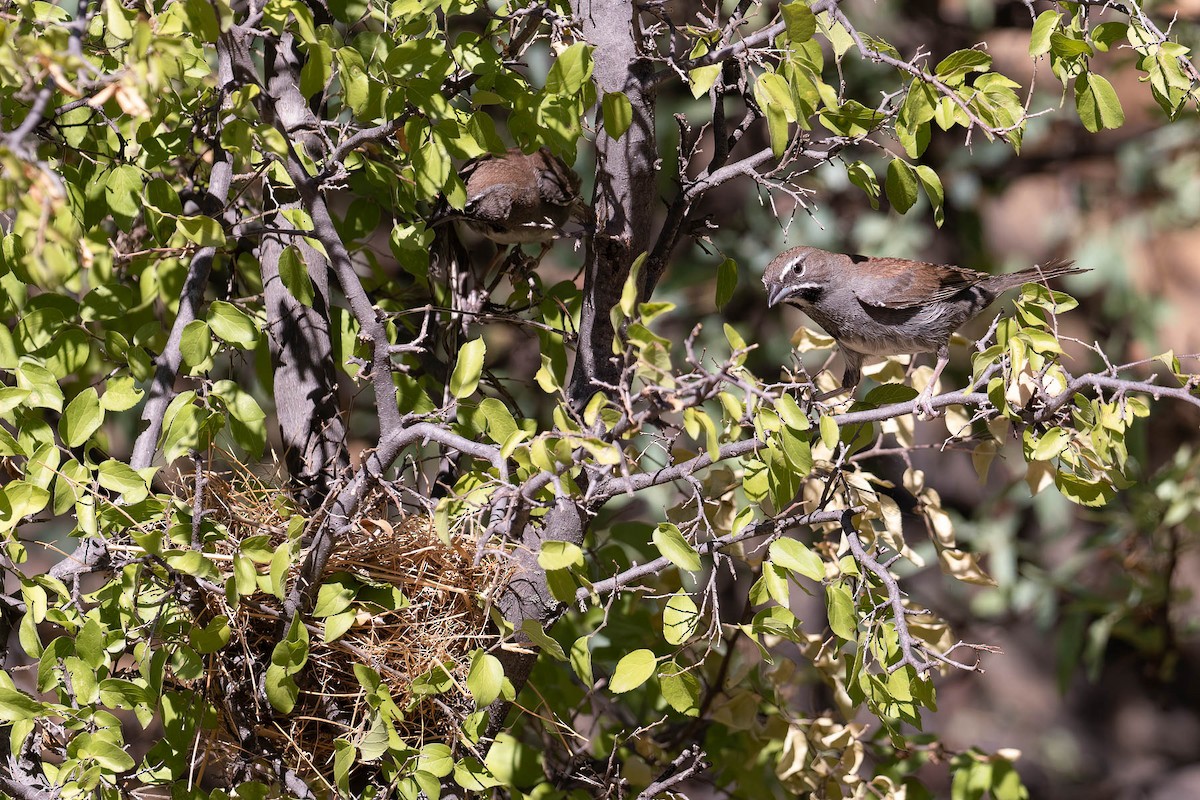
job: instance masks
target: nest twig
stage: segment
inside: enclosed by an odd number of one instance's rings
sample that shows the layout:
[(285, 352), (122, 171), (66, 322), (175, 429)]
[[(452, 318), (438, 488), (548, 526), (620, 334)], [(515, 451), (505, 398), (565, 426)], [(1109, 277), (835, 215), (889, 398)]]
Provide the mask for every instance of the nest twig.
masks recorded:
[[(278, 598), (262, 591), (246, 596), (232, 609), (224, 595), (210, 594), (196, 622), (200, 626), (218, 615), (228, 616), (233, 639), (210, 661), (205, 684), (190, 687), (203, 693), (219, 711), (220, 721), (205, 743), (198, 768), (223, 773), (263, 759), (269, 753), (300, 774), (329, 774), (338, 737), (359, 746), (377, 724), (354, 666), (360, 663), (378, 672), (404, 716), (392, 724), (410, 746), (452, 741), (460, 722), (475, 708), (465, 688), (470, 652), (497, 644), (497, 634), (489, 623), (488, 602), (505, 578), (505, 565), (493, 557), (475, 565), (475, 544), (457, 539), (441, 541), (429, 516), (396, 510), (381, 495), (359, 529), (341, 539), (330, 559), (325, 576), (349, 575), (362, 584), (390, 593), (393, 586), (409, 601), (395, 610), (367, 601), (354, 605), (354, 620), (347, 631), (330, 643), (323, 641), (326, 620), (309, 620), (309, 660), (296, 680), (300, 690), (296, 706), (289, 715), (276, 715), (264, 698), (260, 682), (285, 623)], [(293, 511), (280, 492), (249, 473), (222, 474), (209, 473), (204, 484), (205, 523), (221, 532), (211, 554), (226, 580), (233, 574), (233, 554), (248, 537), (267, 535), (273, 548), (285, 543)], [(435, 697), (413, 694), (413, 680), (441, 666), (448, 672), (454, 688)], [(269, 567), (258, 564), (260, 575)]]

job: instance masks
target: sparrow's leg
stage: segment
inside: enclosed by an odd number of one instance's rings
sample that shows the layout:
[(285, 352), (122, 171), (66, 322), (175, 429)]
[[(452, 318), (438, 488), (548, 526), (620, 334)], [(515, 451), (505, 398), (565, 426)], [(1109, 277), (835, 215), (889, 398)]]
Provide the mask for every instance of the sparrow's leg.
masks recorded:
[(822, 393), (813, 399), (818, 402), (847, 393), (852, 394), (861, 380), (861, 368), (864, 358), (863, 354), (841, 347), (840, 349), (845, 362), (845, 366), (841, 388)]
[(936, 362), (933, 372), (927, 385), (920, 393), (914, 402), (914, 408), (919, 418), (930, 419), (937, 417), (939, 412), (933, 407), (932, 402), (936, 384), (949, 359), (949, 344), (947, 342), (940, 345), (936, 353)]

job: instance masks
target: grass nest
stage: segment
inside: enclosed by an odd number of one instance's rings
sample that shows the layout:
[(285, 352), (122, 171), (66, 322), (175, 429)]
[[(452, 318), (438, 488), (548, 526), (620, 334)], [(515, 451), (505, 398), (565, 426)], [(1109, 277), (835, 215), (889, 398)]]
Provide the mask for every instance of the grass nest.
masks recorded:
[[(231, 607), (224, 596), (209, 594), (196, 623), (205, 626), (222, 614), (228, 618), (232, 638), (210, 665), (204, 685), (190, 687), (205, 694), (218, 710), (220, 721), (208, 742), (206, 767), (220, 772), (263, 759), (265, 748), (301, 775), (329, 775), (338, 737), (359, 747), (383, 735), (354, 665), (368, 666), (378, 674), (404, 716), (392, 723), (410, 747), (453, 740), (456, 728), (475, 707), (465, 687), (471, 652), (497, 643), (487, 606), (507, 577), (503, 560), (492, 556), (477, 564), (475, 544), (457, 536), (448, 544), (440, 539), (428, 515), (405, 513), (380, 495), (362, 507), (371, 509), (360, 525), (335, 544), (323, 581), (339, 587), (358, 587), (352, 603), (338, 615), (310, 618), (308, 662), (295, 678), (299, 691), (295, 706), (289, 714), (277, 714), (262, 694), (262, 679), (284, 629), (281, 601), (261, 588)], [(279, 490), (248, 474), (212, 474), (204, 487), (205, 526), (218, 532), (213, 555), (226, 580), (233, 574), (234, 554), (252, 537), (267, 537), (266, 549), (273, 550), (286, 541), (293, 508)], [(419, 690), (433, 672), (451, 687), (436, 695)], [(331, 625), (346, 629), (334, 641), (324, 642), (325, 629)], [(257, 563), (258, 575), (268, 574), (269, 564)]]

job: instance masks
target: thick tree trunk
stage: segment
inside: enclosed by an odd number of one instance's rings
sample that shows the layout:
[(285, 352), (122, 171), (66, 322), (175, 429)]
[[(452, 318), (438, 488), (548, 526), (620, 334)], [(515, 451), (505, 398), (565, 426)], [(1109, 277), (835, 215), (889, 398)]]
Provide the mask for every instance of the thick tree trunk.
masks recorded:
[[(620, 378), (621, 363), (614, 357), (610, 311), (618, 302), (633, 261), (650, 246), (655, 189), (654, 97), (649, 85), (653, 65), (638, 56), (634, 27), (637, 23), (631, 0), (575, 0), (574, 10), (581, 23), (583, 39), (594, 46), (594, 76), (600, 93), (621, 92), (628, 97), (633, 109), (633, 124), (620, 140), (613, 140), (597, 125), (597, 175), (594, 202), (597, 230), (586, 251), (584, 297), (580, 323), (580, 338), (569, 391), (571, 402), (579, 408), (599, 388), (596, 383), (614, 385)], [(537, 557), (544, 541), (565, 541), (582, 544), (589, 512), (570, 499), (561, 498), (540, 527), (527, 526), (516, 554), (517, 573), (498, 601), (505, 617), (518, 629), (529, 619), (542, 624), (558, 613), (561, 605), (550, 593)], [(507, 676), (519, 692), (537, 660), (536, 653), (505, 652), (501, 655)], [(501, 729), (509, 704), (497, 702), (490, 711), (490, 733)]]
[[(329, 328), (328, 305), (329, 284), (327, 263), (321, 255), (305, 244), (300, 247), (313, 286), (314, 298), (312, 308), (302, 305), (284, 285), (279, 275), (279, 258), (286, 244), (277, 237), (265, 236), (259, 250), (268, 320), (267, 331), (274, 370), (273, 381), (275, 404), (284, 450), (285, 463), (298, 497), (308, 509), (319, 507), (333, 487), (335, 481), (349, 466), (344, 427), (339, 410)], [(282, 215), (277, 214), (271, 224), (276, 227), (290, 227)]]
[[(267, 330), (274, 369), (274, 397), (286, 464), (297, 496), (309, 510), (322, 505), (337, 479), (349, 466), (344, 424), (340, 416), (332, 354), (329, 315), (329, 269), (326, 259), (296, 236), (284, 243), (279, 236), (264, 236), (259, 249), (268, 324)], [(299, 70), (290, 36), (285, 36), (273, 54), (268, 52), (268, 93), (278, 99), (275, 106), (281, 126), (292, 134), (299, 146), (318, 143), (316, 137), (300, 134), (312, 114), (295, 81)], [(315, 297), (311, 308), (300, 303), (283, 284), (279, 274), (279, 257), (287, 243), (297, 244), (305, 261)], [(273, 227), (292, 228), (279, 212), (268, 223)], [(298, 199), (280, 203), (278, 210), (302, 207)]]
[(620, 379), (620, 364), (612, 350), (613, 333), (609, 312), (617, 303), (635, 257), (649, 249), (656, 193), (655, 178), (656, 148), (654, 124), (653, 64), (639, 55), (634, 27), (639, 25), (632, 0), (573, 0), (573, 11), (580, 22), (583, 40), (595, 46), (593, 75), (600, 95), (618, 92), (629, 98), (633, 113), (631, 126), (619, 140), (611, 139), (599, 124), (596, 129), (597, 172), (593, 200), (596, 231), (586, 250), (584, 295), (580, 323), (580, 338), (569, 390), (573, 405), (582, 406), (597, 389), (596, 382), (614, 384)]

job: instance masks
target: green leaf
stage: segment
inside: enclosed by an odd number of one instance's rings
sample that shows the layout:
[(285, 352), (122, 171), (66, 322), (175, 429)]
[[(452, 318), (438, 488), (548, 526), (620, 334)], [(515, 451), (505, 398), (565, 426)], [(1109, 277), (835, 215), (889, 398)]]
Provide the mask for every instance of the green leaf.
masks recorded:
[(1108, 80), (1095, 73), (1084, 72), (1075, 79), (1075, 101), (1078, 114), (1086, 129), (1091, 133), (1095, 133), (1102, 129), (1116, 129), (1124, 124), (1125, 116), (1117, 94)]
[(693, 717), (698, 716), (701, 691), (700, 682), (691, 671), (685, 671), (674, 662), (670, 661), (663, 664), (659, 672), (659, 681), (663, 698), (675, 711)]
[(353, 744), (341, 738), (334, 739), (334, 753), (333, 772), (336, 785), (342, 796), (349, 796), (349, 773), (356, 760), (356, 749)]
[(277, 711), (283, 714), (289, 714), (294, 707), (299, 695), (299, 688), (294, 680), (282, 667), (272, 664), (267, 668), (264, 678), (264, 690), (270, 705)]
[(1093, 48), (1085, 41), (1056, 30), (1050, 34), (1050, 47), (1054, 54), (1063, 58), (1070, 59), (1085, 55), (1089, 56), (1093, 55)]
[(238, 445), (255, 458), (261, 457), (266, 443), (266, 415), (255, 399), (238, 384), (230, 380), (223, 380), (213, 383), (212, 394), (219, 399), (227, 411), (230, 431)]
[(661, 523), (656, 528), (652, 536), (653, 542), (660, 553), (680, 569), (690, 572), (700, 571), (701, 567), (701, 560), (699, 554), (686, 540), (677, 526), (670, 523)]
[(879, 209), (880, 186), (874, 171), (870, 166), (861, 161), (855, 161), (847, 166), (847, 175), (852, 184), (856, 186), (866, 193), (873, 209)]
[(544, 569), (548, 571), (584, 566), (584, 562), (582, 550), (577, 545), (567, 542), (552, 540), (542, 541), (541, 549), (538, 556), (538, 563)]
[(963, 82), (968, 74), (972, 72), (985, 72), (990, 69), (992, 62), (991, 56), (979, 50), (967, 49), (954, 52), (941, 61), (935, 69), (936, 75), (945, 83), (952, 85), (957, 85)]
[(811, 424), (808, 418), (799, 407), (794, 398), (787, 394), (782, 394), (775, 402), (775, 409), (784, 424), (796, 431), (804, 431), (810, 428)]
[(103, 488), (120, 493), (126, 503), (134, 503), (139, 502), (147, 496), (148, 492), (145, 479), (129, 465), (114, 459), (109, 459), (99, 465), (97, 475), (98, 482)]
[(1029, 456), (1030, 460), (1043, 461), (1048, 461), (1058, 456), (1070, 445), (1071, 437), (1060, 427), (1055, 426), (1047, 431), (1038, 439)]
[(322, 633), (322, 642), (329, 643), (337, 640), (353, 627), (357, 619), (358, 612), (353, 608), (349, 608), (343, 611), (325, 618)]
[(850, 590), (842, 580), (826, 586), (826, 606), (829, 625), (834, 634), (847, 641), (854, 641), (857, 637), (856, 622), (853, 597)]
[(302, 95), (307, 98), (324, 90), (328, 85), (332, 76), (333, 50), (326, 42), (318, 42), (306, 48), (306, 56), (300, 74), (299, 88)]
[(653, 652), (648, 649), (638, 649), (627, 654), (618, 661), (610, 682), (609, 688), (612, 693), (619, 694), (633, 690), (645, 683), (654, 673), (657, 662)]
[(209, 360), (215, 351), (215, 345), (212, 339), (210, 326), (203, 320), (192, 320), (183, 329), (180, 340), (180, 352), (183, 364), (189, 367), (199, 367), (206, 364), (212, 365)]
[(486, 346), (483, 339), (479, 337), (464, 344), (460, 349), (458, 359), (450, 381), (450, 389), (455, 398), (463, 399), (473, 394), (476, 390), (482, 371), (486, 350)]
[(603, 123), (607, 135), (614, 140), (620, 139), (632, 124), (632, 106), (627, 96), (619, 92), (613, 92), (604, 94), (602, 102)]
[(0, 687), (0, 720), (8, 722), (14, 722), (22, 720), (33, 719), (42, 715), (46, 712), (46, 707), (41, 703), (23, 692), (8, 688)]
[(1090, 37), (1097, 50), (1107, 52), (1113, 44), (1121, 41), (1126, 38), (1129, 27), (1126, 23), (1113, 21), (1102, 23), (1094, 27), (1090, 33)]
[(79, 733), (70, 743), (69, 750), (75, 757), (84, 760), (93, 760), (106, 770), (116, 773), (125, 772), (135, 767), (135, 760), (119, 746), (98, 733)]
[(1029, 47), (1029, 53), (1033, 58), (1050, 52), (1050, 36), (1057, 28), (1061, 20), (1060, 12), (1053, 10), (1046, 10), (1038, 16), (1032, 28)]
[(936, 107), (934, 119), (942, 130), (948, 130), (956, 124), (963, 112), (957, 105), (952, 98), (944, 96), (939, 99)]
[(189, 643), (201, 654), (213, 653), (223, 648), (231, 640), (231, 630), (228, 617), (220, 615), (211, 620), (208, 625), (202, 628), (192, 627), (188, 633)]
[(816, 30), (817, 24), (815, 16), (810, 8), (800, 0), (792, 0), (794, 1), (782, 4), (780, 8), (786, 27), (786, 34), (790, 44), (801, 44), (811, 39)]
[(924, 189), (932, 207), (936, 226), (941, 227), (945, 220), (944, 207), (944, 190), (939, 177), (933, 169), (924, 165), (919, 165), (914, 169)]
[(164, 559), (169, 567), (178, 572), (213, 581), (218, 575), (218, 571), (212, 561), (197, 550), (183, 550), (167, 553)]
[(142, 209), (142, 195), (143, 191), (142, 172), (132, 165), (120, 165), (109, 172), (105, 184), (105, 199), (111, 212), (122, 217), (133, 218), (139, 215)]
[(670, 597), (665, 607), (663, 615), (663, 632), (665, 640), (671, 645), (680, 645), (694, 637), (699, 624), (699, 611), (695, 603), (688, 594), (681, 589)]
[(453, 779), (462, 788), (472, 792), (483, 792), (500, 784), (499, 780), (490, 773), (485, 766), (479, 763), (476, 759), (468, 757), (455, 764), (453, 771)]
[(777, 565), (815, 581), (820, 582), (825, 578), (825, 569), (824, 564), (820, 557), (801, 542), (790, 538), (780, 538), (772, 542), (769, 548), (769, 556), (771, 561)]
[(561, 661), (566, 661), (567, 657), (560, 644), (546, 633), (543, 627), (536, 619), (526, 619), (521, 626), (521, 631), (525, 633), (536, 646), (556, 660)]
[(909, 158), (917, 158), (925, 151), (928, 146), (931, 133), (931, 127), (929, 123), (911, 124), (899, 119), (895, 126), (895, 134)]
[(500, 694), (503, 685), (504, 673), (503, 665), (496, 657), (486, 653), (481, 650), (477, 650), (472, 657), (471, 665), (467, 679), (467, 686), (478, 707), (484, 707), (490, 705)]
[(735, 260), (727, 258), (722, 261), (717, 270), (716, 305), (718, 309), (724, 307), (730, 300), (735, 292), (738, 278), (738, 268)]
[(424, 746), (418, 755), (416, 769), (427, 772), (439, 778), (448, 776), (453, 770), (454, 760), (450, 748), (443, 744), (435, 743)]
[(272, 652), (271, 663), (265, 674), (264, 687), (269, 703), (280, 713), (290, 713), (299, 695), (299, 689), (292, 677), (301, 671), (308, 660), (309, 646), (309, 635), (297, 612), (293, 617), (285, 637), (277, 643)]
[(221, 247), (225, 245), (225, 233), (221, 225), (217, 220), (204, 216), (179, 216), (178, 221), (179, 229), (187, 240), (202, 247)]
[(795, 434), (790, 427), (785, 427), (778, 432), (778, 438), (786, 460), (791, 466), (797, 476), (803, 477), (810, 473), (813, 465), (813, 460), (810, 443), (807, 437), (803, 438)]
[(67, 406), (59, 423), (59, 431), (67, 447), (77, 447), (85, 443), (103, 422), (104, 414), (96, 389), (88, 386), (76, 396)]
[(832, 416), (826, 415), (821, 415), (819, 424), (820, 437), (823, 445), (831, 451), (835, 449), (840, 438), (840, 428), (836, 421)]
[(206, 0), (184, 0), (183, 5), (184, 15), (187, 20), (189, 32), (195, 34), (200, 41), (211, 43), (216, 42), (220, 33), (220, 25), (214, 5)]
[(911, 83), (901, 110), (902, 117), (911, 125), (917, 125), (931, 121), (934, 117), (937, 102), (939, 95), (934, 86), (916, 77)]
[(873, 407), (877, 407), (910, 401), (918, 396), (919, 392), (911, 386), (904, 384), (883, 384), (872, 389), (863, 400), (861, 404)]
[(497, 444), (504, 444), (513, 434), (518, 432), (517, 422), (505, 404), (496, 398), (486, 398), (479, 404), (479, 410), (483, 415), (486, 422), (486, 430), (490, 438)]
[(337, 572), (325, 579), (319, 586), (317, 598), (312, 611), (313, 617), (320, 619), (335, 615), (349, 608), (363, 584), (354, 576), (345, 572)]
[(855, 137), (864, 136), (880, 124), (885, 118), (883, 114), (868, 108), (857, 101), (850, 100), (834, 108), (826, 108), (820, 112), (819, 119), (822, 125), (832, 132), (846, 136)]
[(916, 174), (912, 167), (901, 159), (893, 159), (888, 166), (885, 187), (889, 202), (895, 210), (902, 214), (907, 212), (915, 203), (918, 195), (917, 180)]
[(125, 679), (103, 679), (99, 685), (99, 699), (102, 705), (111, 708), (129, 710), (133, 709), (137, 706), (148, 703), (150, 699), (145, 688)]
[(278, 265), (279, 275), (282, 283), (296, 300), (306, 307), (312, 307), (315, 297), (315, 291), (305, 262), (299, 249), (293, 245), (288, 245), (280, 255)]
[(128, 410), (137, 404), (144, 395), (144, 391), (136, 388), (134, 380), (130, 375), (113, 377), (106, 382), (104, 395), (100, 399), (100, 403), (104, 410), (117, 412)]
[(547, 94), (558, 95), (575, 95), (579, 93), (585, 81), (589, 80), (593, 71), (592, 46), (578, 42), (569, 47), (560, 54), (551, 67), (547, 75), (545, 90)]
[(53, 373), (41, 366), (23, 361), (17, 368), (17, 384), (19, 389), (28, 390), (28, 397), (23, 401), (25, 405), (31, 408), (46, 408), (59, 412), (63, 409), (63, 394)]
[(589, 646), (590, 637), (586, 635), (580, 637), (573, 642), (569, 654), (569, 660), (573, 671), (588, 688), (594, 685), (594, 680), (591, 657)]
[(694, 97), (699, 98), (708, 92), (711, 88), (720, 74), (721, 69), (720, 65), (715, 64), (691, 69), (688, 74), (690, 87)]
[(632, 263), (628, 274), (623, 284), (619, 307), (621, 312), (626, 319), (633, 317), (637, 304), (640, 280), (640, 272), (647, 258), (648, 253), (642, 252)]
[(247, 349), (253, 348), (258, 338), (258, 328), (251, 318), (235, 306), (225, 301), (214, 301), (210, 306), (207, 316), (207, 321), (213, 333), (225, 341)]

